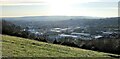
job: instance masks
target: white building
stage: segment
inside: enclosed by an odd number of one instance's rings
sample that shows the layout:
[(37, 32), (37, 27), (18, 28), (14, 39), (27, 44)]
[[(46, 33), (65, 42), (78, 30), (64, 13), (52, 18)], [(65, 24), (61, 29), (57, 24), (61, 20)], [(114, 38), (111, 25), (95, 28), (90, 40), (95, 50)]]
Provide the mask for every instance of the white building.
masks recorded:
[(78, 36), (72, 35), (61, 34), (58, 36), (63, 37), (69, 37), (74, 38), (78, 38)]
[(90, 36), (90, 34), (86, 33), (71, 33), (71, 35), (82, 36)]
[(96, 39), (99, 39), (104, 37), (100, 35), (99, 35), (93, 37)]
[(81, 39), (86, 40), (92, 40), (92, 38), (90, 34), (86, 33), (71, 33), (71, 35), (73, 35), (77, 36)]

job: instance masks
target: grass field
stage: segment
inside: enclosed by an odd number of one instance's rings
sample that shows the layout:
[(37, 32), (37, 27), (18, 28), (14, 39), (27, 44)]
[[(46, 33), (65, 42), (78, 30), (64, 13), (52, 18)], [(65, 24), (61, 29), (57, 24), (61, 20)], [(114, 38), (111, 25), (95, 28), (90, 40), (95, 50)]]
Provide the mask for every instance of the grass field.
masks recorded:
[(2, 55), (4, 57), (111, 57), (107, 55), (111, 55), (108, 53), (99, 52), (88, 50), (83, 49), (72, 47), (66, 46), (54, 44), (42, 42), (37, 41), (23, 38), (11, 36), (6, 35), (2, 35), (2, 42), (1, 41), (0, 43), (2, 43)]

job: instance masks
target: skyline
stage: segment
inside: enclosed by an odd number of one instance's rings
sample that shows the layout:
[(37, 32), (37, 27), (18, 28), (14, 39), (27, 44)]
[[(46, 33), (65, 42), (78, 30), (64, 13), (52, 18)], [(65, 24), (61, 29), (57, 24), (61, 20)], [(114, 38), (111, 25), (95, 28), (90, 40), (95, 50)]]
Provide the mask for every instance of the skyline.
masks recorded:
[[(1, 1), (4, 3), (0, 4), (0, 10), (2, 14), (1, 16), (0, 14), (0, 17), (16, 17), (31, 16), (87, 16), (102, 17), (118, 17), (118, 3), (117, 1), (119, 0), (113, 0), (115, 1), (110, 0), (106, 0), (102, 1), (98, 0), (88, 0), (90, 1), (84, 0), (80, 0), (82, 1), (76, 0), (39, 0), (41, 1), (35, 0), (36, 1), (31, 0), (28, 2), (29, 1), (25, 1), (21, 0), (23, 1), (17, 0), (19, 1), (11, 0), (13, 1), (5, 0)], [(35, 3), (32, 3), (33, 2)]]

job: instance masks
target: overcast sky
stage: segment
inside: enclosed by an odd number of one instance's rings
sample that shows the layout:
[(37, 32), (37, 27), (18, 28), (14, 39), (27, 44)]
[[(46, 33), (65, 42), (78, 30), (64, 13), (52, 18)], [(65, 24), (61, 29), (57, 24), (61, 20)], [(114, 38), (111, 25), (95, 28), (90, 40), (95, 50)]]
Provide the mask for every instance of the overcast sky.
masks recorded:
[(95, 16), (100, 17), (117, 17), (118, 15), (118, 1), (120, 0), (0, 0), (0, 11), (2, 11), (2, 15), (0, 15), (0, 17), (15, 17), (30, 16), (57, 16), (55, 15), (60, 16), (92, 16), (97, 17)]

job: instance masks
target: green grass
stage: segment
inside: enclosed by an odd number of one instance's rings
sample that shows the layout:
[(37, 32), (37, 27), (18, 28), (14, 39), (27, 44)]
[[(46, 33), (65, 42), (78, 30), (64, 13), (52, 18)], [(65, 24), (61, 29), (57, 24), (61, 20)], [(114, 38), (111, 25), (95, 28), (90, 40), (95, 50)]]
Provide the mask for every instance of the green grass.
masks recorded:
[(48, 43), (42, 42), (37, 41), (23, 38), (11, 36), (6, 35), (2, 35), (2, 42), (1, 41), (0, 43), (2, 43), (2, 55), (4, 57), (111, 57), (107, 55), (109, 55), (109, 53), (98, 52), (94, 51), (88, 50), (77, 48), (71, 47), (60, 45)]

